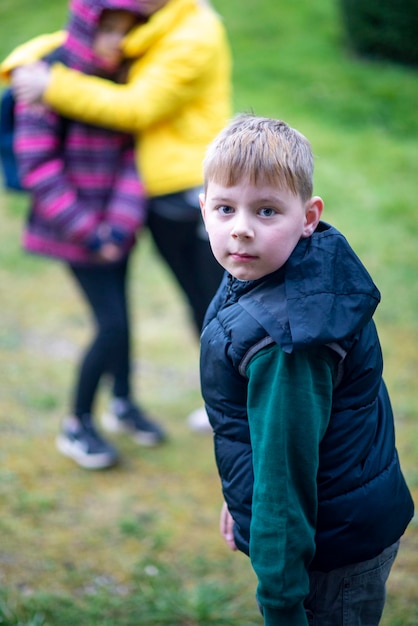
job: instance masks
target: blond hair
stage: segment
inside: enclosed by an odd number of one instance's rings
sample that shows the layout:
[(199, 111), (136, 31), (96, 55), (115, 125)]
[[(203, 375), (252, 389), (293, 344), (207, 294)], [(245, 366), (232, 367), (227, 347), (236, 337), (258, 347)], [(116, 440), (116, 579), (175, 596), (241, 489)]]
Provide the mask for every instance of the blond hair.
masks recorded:
[(209, 146), (204, 161), (205, 190), (209, 180), (228, 187), (245, 180), (253, 184), (263, 183), (289, 189), (293, 194), (298, 195), (306, 202), (313, 194), (313, 157), (310, 143), (301, 133), (287, 125), (284, 121), (247, 114), (239, 114), (222, 130)]

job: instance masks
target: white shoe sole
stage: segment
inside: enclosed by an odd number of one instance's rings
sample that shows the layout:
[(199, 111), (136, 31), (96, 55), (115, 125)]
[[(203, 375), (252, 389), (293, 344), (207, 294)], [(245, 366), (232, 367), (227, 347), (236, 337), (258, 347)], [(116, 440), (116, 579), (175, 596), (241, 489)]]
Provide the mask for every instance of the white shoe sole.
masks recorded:
[(101, 418), (101, 424), (106, 431), (110, 433), (126, 433), (130, 435), (133, 441), (140, 445), (147, 447), (152, 447), (160, 444), (161, 442), (160, 438), (153, 433), (144, 431), (134, 430), (124, 423), (111, 413), (104, 413)]
[(71, 443), (67, 438), (62, 435), (58, 435), (56, 439), (56, 446), (59, 452), (71, 459), (80, 466), (86, 469), (104, 469), (112, 466), (117, 463), (117, 456), (112, 456), (106, 453), (93, 455), (91, 454), (87, 454), (81, 449), (79, 445)]

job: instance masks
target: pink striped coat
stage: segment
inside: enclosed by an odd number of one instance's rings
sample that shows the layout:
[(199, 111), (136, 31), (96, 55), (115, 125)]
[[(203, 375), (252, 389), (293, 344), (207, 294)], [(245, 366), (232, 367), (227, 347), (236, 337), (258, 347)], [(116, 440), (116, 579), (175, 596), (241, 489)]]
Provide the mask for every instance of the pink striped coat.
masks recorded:
[[(76, 263), (96, 263), (95, 252), (103, 239), (117, 243), (127, 254), (135, 243), (136, 235), (145, 221), (145, 202), (143, 186), (136, 171), (132, 136), (122, 133), (63, 119), (45, 106), (18, 104), (15, 110), (15, 146), (22, 183), (30, 191), (31, 205), (28, 220), (23, 233), (23, 245), (26, 250)], [(91, 52), (91, 46), (101, 11), (105, 8), (126, 8), (138, 11), (138, 0), (74, 0), (71, 9), (67, 42), (60, 51), (60, 59), (71, 67), (93, 73), (94, 57)]]

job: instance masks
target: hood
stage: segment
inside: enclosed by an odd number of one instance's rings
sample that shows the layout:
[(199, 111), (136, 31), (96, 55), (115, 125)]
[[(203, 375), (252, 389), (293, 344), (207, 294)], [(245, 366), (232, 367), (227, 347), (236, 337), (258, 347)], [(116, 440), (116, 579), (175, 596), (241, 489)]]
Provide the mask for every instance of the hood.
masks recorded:
[(133, 29), (127, 36), (124, 41), (123, 51), (127, 58), (136, 58), (142, 55), (153, 45), (160, 39), (164, 37), (167, 33), (172, 32), (175, 25), (179, 24), (188, 16), (201, 9), (202, 5), (202, 0), (171, 0), (155, 13), (151, 15), (146, 23), (142, 25), (140, 29)]
[(67, 37), (63, 45), (64, 61), (67, 66), (87, 74), (91, 74), (96, 73), (98, 68), (94, 58), (92, 47), (94, 38), (96, 34), (100, 17), (103, 10), (107, 9), (114, 10), (126, 10), (140, 17), (139, 4), (136, 0), (72, 0), (69, 11), (69, 19), (66, 27)]
[[(344, 340), (358, 332), (370, 321), (380, 300), (380, 294), (371, 277), (342, 234), (335, 228), (322, 221), (313, 235), (300, 241), (283, 268), (252, 288), (250, 293), (240, 298), (240, 304), (254, 317), (259, 321), (285, 352), (291, 352), (296, 349), (314, 345), (321, 345)], [(275, 284), (272, 289), (265, 289), (266, 281)], [(282, 276), (278, 282), (278, 275)]]

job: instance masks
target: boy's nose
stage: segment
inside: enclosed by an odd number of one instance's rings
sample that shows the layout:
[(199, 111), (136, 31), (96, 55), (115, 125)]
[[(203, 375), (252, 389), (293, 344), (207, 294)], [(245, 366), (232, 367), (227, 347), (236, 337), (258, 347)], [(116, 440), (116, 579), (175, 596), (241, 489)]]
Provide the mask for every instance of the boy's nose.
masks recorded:
[(245, 238), (252, 237), (254, 233), (252, 228), (249, 222), (249, 220), (244, 217), (240, 216), (235, 219), (231, 232), (232, 237), (237, 238)]

